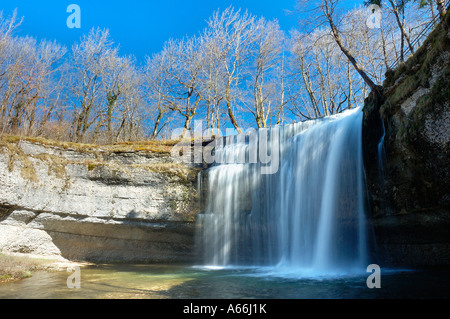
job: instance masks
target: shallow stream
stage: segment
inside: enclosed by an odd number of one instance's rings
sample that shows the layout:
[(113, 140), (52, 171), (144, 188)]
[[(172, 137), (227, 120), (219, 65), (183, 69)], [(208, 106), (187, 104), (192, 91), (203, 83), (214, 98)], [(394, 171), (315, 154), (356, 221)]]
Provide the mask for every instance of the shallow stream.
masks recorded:
[(177, 265), (106, 265), (81, 267), (80, 280), (81, 288), (68, 288), (67, 279), (72, 273), (64, 271), (46, 272), (37, 272), (32, 277), (19, 281), (0, 285), (0, 298), (27, 299), (68, 299), (72, 298), (91, 299), (132, 299), (136, 298), (157, 299), (240, 299), (244, 298), (273, 299), (327, 299), (420, 298), (450, 298), (450, 273), (447, 269), (421, 270), (381, 269), (381, 288), (368, 289), (366, 281), (370, 273), (348, 274), (337, 274), (330, 276), (323, 276), (312, 273), (260, 267), (240, 268), (229, 267), (225, 268), (214, 268)]

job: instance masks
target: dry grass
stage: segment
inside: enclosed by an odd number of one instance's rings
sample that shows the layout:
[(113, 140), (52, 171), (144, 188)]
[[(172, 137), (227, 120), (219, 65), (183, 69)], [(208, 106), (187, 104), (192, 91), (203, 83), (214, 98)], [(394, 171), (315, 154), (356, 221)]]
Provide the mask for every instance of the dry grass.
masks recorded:
[[(120, 142), (109, 145), (102, 145), (79, 143), (67, 142), (47, 139), (42, 137), (21, 136), (4, 134), (0, 138), (0, 144), (15, 144), (21, 141), (26, 141), (43, 145), (44, 146), (48, 146), (57, 147), (65, 149), (69, 149), (82, 152), (97, 152), (101, 151), (106, 152), (135, 152), (139, 151), (157, 153), (165, 153), (169, 154), (173, 146), (180, 142), (180, 140), (151, 140), (127, 142)], [(192, 143), (194, 141), (187, 141)]]
[(9, 142), (5, 142), (1, 139), (0, 146), (0, 150), (3, 145), (8, 155), (8, 168), (11, 173), (13, 171), (17, 161), (21, 162), (21, 173), (22, 177), (26, 179), (34, 182), (38, 182), (36, 172), (34, 166), (29, 157), (29, 156), (24, 153), (15, 143)]
[[(164, 155), (169, 155), (173, 147), (181, 141), (179, 140), (152, 140), (133, 142), (122, 142), (110, 145), (105, 145), (83, 144), (51, 140), (39, 137), (30, 137), (4, 134), (0, 136), (0, 149), (3, 148), (9, 159), (8, 164), (9, 171), (12, 171), (18, 165), (23, 178), (31, 181), (35, 183), (39, 182), (37, 178), (35, 168), (31, 159), (38, 160), (49, 164), (50, 171), (59, 179), (65, 179), (67, 185), (68, 181), (65, 167), (69, 164), (76, 164), (85, 165), (89, 172), (94, 170), (100, 166), (104, 166), (108, 169), (114, 169), (116, 165), (106, 160), (109, 155), (115, 153), (127, 153), (140, 152)], [(185, 167), (185, 165), (174, 163), (150, 163), (146, 164), (133, 164), (120, 166), (126, 170), (137, 168), (141, 168), (174, 177), (184, 182), (190, 182), (194, 179), (199, 170)], [(33, 155), (25, 154), (18, 144), (21, 140), (47, 147), (55, 147), (82, 153), (93, 154), (95, 158), (90, 159), (70, 160), (60, 156), (44, 153)], [(181, 142), (185, 145), (193, 144), (195, 140), (187, 139)]]
[(47, 260), (36, 259), (23, 256), (15, 256), (7, 255), (0, 253), (0, 283), (3, 283), (18, 280), (24, 279), (32, 276), (32, 272), (40, 270), (44, 270), (48, 268), (51, 262)]
[(45, 138), (39, 137), (20, 136), (16, 135), (3, 134), (0, 139), (1, 144), (8, 143), (17, 143), (23, 140), (28, 142), (41, 144), (45, 146), (51, 146), (64, 148), (69, 149), (82, 150), (87, 151), (96, 149), (98, 146), (94, 144), (83, 144), (79, 143), (65, 142), (54, 140), (50, 140)]

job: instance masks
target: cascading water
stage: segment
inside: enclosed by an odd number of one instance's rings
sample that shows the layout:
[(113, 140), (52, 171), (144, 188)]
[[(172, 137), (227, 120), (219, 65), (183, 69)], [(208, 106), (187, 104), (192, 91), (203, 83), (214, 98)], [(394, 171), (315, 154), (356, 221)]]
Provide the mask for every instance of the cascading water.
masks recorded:
[(367, 236), (364, 205), (365, 191), (362, 151), (362, 109), (355, 109), (328, 118), (259, 130), (247, 135), (243, 134), (228, 138), (227, 144), (215, 148), (215, 165), (206, 171), (208, 187), (205, 212), (198, 217), (200, 231), (198, 240), (205, 265), (214, 266), (248, 265), (255, 266), (272, 266), (327, 274), (339, 271), (364, 270), (367, 265)]

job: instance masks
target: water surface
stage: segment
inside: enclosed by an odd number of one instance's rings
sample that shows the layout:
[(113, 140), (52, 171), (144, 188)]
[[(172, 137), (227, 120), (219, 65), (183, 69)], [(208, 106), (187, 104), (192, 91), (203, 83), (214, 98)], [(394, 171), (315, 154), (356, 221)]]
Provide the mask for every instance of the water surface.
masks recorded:
[(381, 269), (381, 288), (368, 289), (366, 283), (368, 274), (335, 274), (331, 276), (323, 276), (305, 272), (280, 271), (274, 268), (254, 267), (230, 267), (220, 268), (196, 267), (180, 265), (102, 265), (100, 266), (89, 266), (81, 268), (81, 289), (69, 289), (66, 284), (69, 273), (64, 271), (56, 272), (37, 272), (30, 278), (20, 281), (0, 285), (0, 298), (27, 299), (68, 299), (72, 298), (93, 299), (213, 299), (238, 299), (247, 298), (270, 299), (343, 299), (404, 298), (450, 298), (450, 272), (446, 269), (420, 270)]

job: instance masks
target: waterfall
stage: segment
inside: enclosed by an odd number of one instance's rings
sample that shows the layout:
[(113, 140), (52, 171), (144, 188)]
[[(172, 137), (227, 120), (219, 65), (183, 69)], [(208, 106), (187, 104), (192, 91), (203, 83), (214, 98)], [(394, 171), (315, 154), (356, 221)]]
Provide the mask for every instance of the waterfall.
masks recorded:
[(215, 164), (206, 171), (207, 196), (205, 212), (198, 217), (198, 242), (204, 265), (215, 266), (245, 265), (286, 267), (301, 270), (307, 269), (323, 273), (365, 269), (367, 265), (367, 236), (365, 217), (365, 185), (362, 152), (362, 110), (358, 108), (336, 115), (321, 119), (263, 129), (226, 138), (224, 143), (219, 143), (215, 150)]
[(386, 157), (386, 153), (384, 144), (385, 138), (385, 133), (386, 135), (384, 122), (385, 121), (381, 120), (382, 128), (382, 135), (378, 144), (377, 149), (377, 155), (378, 173), (382, 194), (384, 194), (385, 189), (385, 185), (384, 179), (385, 179)]

